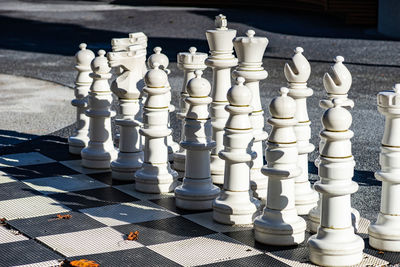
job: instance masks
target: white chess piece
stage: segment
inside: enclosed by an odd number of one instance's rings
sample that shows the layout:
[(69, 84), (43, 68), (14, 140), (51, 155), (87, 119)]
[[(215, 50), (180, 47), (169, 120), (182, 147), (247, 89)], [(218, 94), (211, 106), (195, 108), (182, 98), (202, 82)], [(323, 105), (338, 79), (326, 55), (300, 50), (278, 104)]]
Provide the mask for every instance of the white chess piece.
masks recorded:
[(82, 165), (87, 168), (102, 169), (111, 167), (110, 166), (111, 161), (117, 158), (117, 152), (113, 145), (111, 127), (111, 117), (115, 115), (115, 111), (111, 111), (112, 95), (108, 81), (111, 77), (110, 71), (111, 69), (108, 64), (108, 60), (105, 56), (106, 52), (103, 50), (99, 50), (98, 55), (91, 63), (92, 72), (90, 75), (93, 79), (89, 94), (89, 108), (86, 112), (86, 116), (90, 117), (89, 133), (90, 141), (88, 142), (88, 146), (81, 151)]
[[(161, 53), (162, 49), (161, 47), (156, 47), (153, 49), (154, 53), (148, 58), (147, 62), (149, 67), (151, 69), (156, 62), (160, 64), (160, 68), (164, 70), (165, 71), (167, 75), (169, 75), (171, 71), (168, 69), (169, 61), (168, 57), (165, 54)], [(170, 162), (173, 161), (173, 154), (179, 150), (179, 145), (173, 139), (172, 133), (171, 135), (167, 136), (168, 152), (168, 159)], [(166, 95), (170, 104), (169, 107), (169, 114), (168, 127), (172, 130), (173, 130), (170, 126), (170, 118), (172, 114), (175, 110), (175, 106), (171, 103), (171, 88), (169, 82), (167, 86), (170, 89)]]
[(245, 79), (242, 77), (238, 77), (235, 84), (228, 92), (227, 97), (230, 104), (224, 108), (230, 113), (225, 129), (224, 139), (225, 149), (219, 152), (219, 156), (225, 161), (224, 184), (220, 196), (213, 202), (213, 217), (215, 221), (225, 224), (252, 224), (260, 205), (259, 201), (253, 197), (252, 191), (250, 189), (250, 163), (257, 155), (254, 151), (250, 151), (254, 140), (254, 133), (249, 115), (253, 110), (251, 105), (252, 91), (244, 85)]
[(89, 90), (93, 80), (89, 75), (92, 71), (90, 66), (91, 62), (95, 57), (94, 53), (90, 50), (85, 48), (88, 46), (84, 42), (79, 45), (80, 50), (75, 54), (76, 64), (75, 68), (78, 72), (75, 82), (75, 99), (70, 103), (76, 107), (77, 112), (76, 114), (77, 126), (72, 135), (68, 138), (69, 148), (69, 153), (80, 155), (82, 149), (87, 146), (89, 139), (89, 135), (88, 131), (89, 127), (89, 118), (84, 114), (88, 106), (88, 101), (87, 99)]
[[(146, 50), (148, 42), (148, 39), (146, 35), (142, 32), (138, 32), (134, 33), (129, 33), (129, 34), (128, 38), (113, 38), (111, 41), (112, 51), (116, 52), (119, 51), (127, 51), (129, 46), (134, 45), (140, 45)], [(142, 65), (142, 79), (147, 72), (147, 68), (145, 62)]]
[(145, 137), (144, 156), (144, 162), (141, 169), (135, 173), (135, 187), (137, 191), (148, 193), (156, 193), (169, 192), (173, 191), (177, 184), (177, 173), (171, 169), (168, 160), (168, 147), (166, 143), (166, 137), (172, 133), (168, 127), (169, 103), (166, 96), (169, 90), (167, 86), (168, 82), (168, 78), (166, 72), (160, 69), (158, 63), (154, 63), (153, 68), (148, 71), (145, 76), (145, 81), (146, 85), (143, 90), (147, 95), (144, 105), (144, 113), (143, 117), (144, 127), (140, 130), (140, 134)]
[(139, 99), (141, 92), (137, 85), (143, 83), (142, 74), (142, 64), (145, 60), (146, 52), (142, 45), (133, 45), (128, 47), (128, 51), (110, 52), (107, 54), (110, 67), (120, 69), (118, 77), (112, 82), (111, 87), (112, 92), (118, 96), (120, 110), (120, 114), (115, 122), (120, 128), (119, 149), (118, 158), (111, 163), (112, 175), (113, 179), (120, 180), (129, 180), (134, 181), (134, 172), (141, 168), (143, 161), (143, 154), (139, 130), (142, 124), (138, 117), (140, 108)]
[(355, 162), (351, 150), (351, 139), (354, 134), (349, 128), (352, 122), (352, 117), (349, 111), (341, 106), (341, 99), (333, 99), (333, 107), (326, 110), (322, 118), (324, 128), (319, 135), (326, 140), (320, 155), (319, 172), (320, 180), (315, 183), (314, 187), (321, 195), (321, 222), (316, 235), (313, 235), (308, 241), (308, 245), (310, 252), (310, 260), (315, 264), (325, 266), (352, 266), (360, 263), (363, 257), (364, 242), (362, 238), (354, 233), (354, 229), (352, 225), (351, 202), (351, 194), (356, 192), (358, 188), (358, 184), (352, 180), (354, 173)]
[(215, 142), (211, 138), (211, 127), (208, 109), (208, 105), (213, 100), (208, 96), (211, 90), (211, 85), (207, 80), (201, 77), (202, 71), (198, 69), (195, 73), (196, 77), (190, 80), (187, 87), (188, 96), (185, 101), (189, 104), (185, 119), (185, 140), (181, 141), (180, 145), (186, 149), (185, 176), (182, 184), (175, 189), (176, 206), (183, 209), (192, 210), (207, 210), (212, 209), (212, 203), (220, 192), (219, 188), (213, 184), (210, 175), (210, 150), (215, 147)]
[(400, 84), (396, 84), (393, 91), (383, 91), (379, 93), (377, 97), (378, 107), (378, 111), (385, 116), (385, 128), (381, 146), (380, 161), (381, 169), (375, 173), (376, 179), (382, 181), (381, 202), (380, 211), (376, 222), (370, 225), (369, 230), (369, 244), (376, 249), (387, 251), (400, 252)]
[(211, 175), (214, 184), (223, 184), (224, 176), (224, 161), (217, 154), (224, 148), (223, 141), (224, 128), (229, 115), (227, 111), (225, 111), (225, 106), (229, 103), (226, 96), (228, 91), (231, 87), (231, 68), (237, 65), (238, 61), (233, 54), (233, 44), (232, 40), (236, 37), (236, 30), (230, 29), (227, 28), (227, 21), (225, 16), (221, 14), (215, 18), (215, 22), (216, 30), (207, 30), (206, 35), (210, 51), (210, 56), (205, 60), (206, 65), (212, 68), (213, 72), (212, 95), (213, 101), (210, 108), (212, 123), (212, 137), (216, 142), (216, 146), (211, 153)]
[[(128, 47), (134, 45), (138, 46), (138, 45), (142, 46), (146, 58), (146, 53), (147, 53), (146, 49), (148, 44), (148, 39), (146, 35), (142, 32), (137, 32), (135, 33), (129, 33), (128, 38), (114, 38), (111, 40), (112, 52), (119, 52), (123, 51), (126, 52), (128, 51)], [(140, 98), (140, 109), (137, 117), (140, 122), (142, 121), (143, 113), (142, 115), (143, 105), (144, 101), (145, 101), (142, 89), (143, 89), (144, 85), (143, 78), (137, 85), (137, 87), (141, 93)], [(141, 67), (135, 67), (138, 69), (142, 68), (141, 75), (142, 79), (147, 72), (146, 61), (145, 59), (144, 61), (140, 62)], [(114, 144), (119, 147), (119, 142), (120, 134), (114, 134)], [(117, 68), (115, 72), (118, 76), (123, 70), (121, 68)], [(143, 147), (144, 144), (144, 138), (140, 137), (140, 139)]]
[(233, 72), (233, 76), (236, 77), (240, 76), (246, 79), (245, 85), (251, 90), (252, 94), (251, 106), (254, 108), (250, 115), (250, 119), (252, 124), (254, 138), (254, 142), (251, 149), (256, 152), (257, 156), (252, 162), (250, 177), (251, 181), (251, 187), (255, 196), (265, 202), (267, 191), (267, 177), (260, 171), (264, 164), (263, 154), (263, 141), (268, 138), (268, 134), (264, 130), (264, 112), (261, 105), (259, 82), (267, 78), (268, 74), (262, 67), (262, 61), (265, 50), (268, 44), (268, 39), (265, 37), (255, 37), (255, 32), (249, 29), (246, 33), (247, 37), (236, 37), (233, 42), (236, 53), (239, 61), (239, 65)]
[(311, 137), (311, 129), (307, 109), (307, 98), (313, 95), (313, 90), (306, 85), (311, 72), (311, 67), (308, 61), (303, 54), (303, 48), (297, 47), (294, 55), (292, 58), (293, 68), (287, 63), (285, 64), (284, 71), (289, 87), (289, 96), (293, 98), (296, 102), (296, 108), (295, 119), (297, 120), (297, 124), (294, 128), (297, 139), (299, 156), (298, 159), (298, 165), (302, 170), (302, 174), (297, 177), (296, 178), (295, 198), (296, 208), (299, 215), (307, 215), (312, 208), (316, 206), (319, 196), (317, 192), (313, 190), (309, 182), (308, 161), (308, 154), (312, 152), (315, 147), (309, 141)]
[[(180, 97), (180, 109), (176, 115), (179, 120), (181, 120), (182, 125), (181, 136), (181, 141), (185, 140), (184, 135), (184, 122), (185, 116), (189, 106), (185, 101), (186, 97), (188, 97), (187, 88), (188, 81), (195, 77), (194, 70), (204, 70), (207, 66), (203, 63), (207, 57), (206, 53), (197, 52), (197, 49), (194, 47), (190, 47), (188, 52), (182, 52), (178, 53), (177, 58), (177, 65), (184, 73), (183, 84)], [(184, 177), (185, 165), (185, 161), (186, 153), (184, 148), (180, 147), (178, 151), (174, 153), (173, 167), (178, 173), (180, 177)]]
[(268, 119), (268, 123), (273, 127), (268, 139), (266, 154), (267, 165), (262, 168), (262, 172), (268, 176), (268, 183), (267, 202), (262, 215), (256, 218), (254, 225), (255, 239), (259, 242), (271, 245), (282, 245), (287, 246), (301, 243), (305, 237), (306, 223), (304, 219), (298, 216), (295, 206), (295, 178), (300, 175), (302, 170), (297, 164), (298, 153), (297, 146), (297, 140), (294, 129), (296, 122), (294, 115), (296, 111), (296, 104), (294, 100), (288, 96), (289, 89), (284, 87), (280, 89), (281, 96), (274, 98), (271, 102), (269, 108), (272, 117)]
[[(348, 98), (348, 91), (350, 90), (352, 82), (352, 78), (351, 74), (347, 68), (343, 63), (344, 59), (342, 56), (338, 56), (334, 59), (335, 63), (331, 68), (333, 74), (333, 78), (329, 73), (325, 73), (323, 80), (324, 87), (328, 95), (328, 99), (324, 99), (320, 101), (320, 107), (326, 110), (327, 109), (333, 107), (332, 100), (335, 99), (340, 99), (342, 107), (349, 109), (354, 108), (354, 101)], [(320, 208), (321, 204), (319, 199), (316, 207), (311, 209), (308, 215), (310, 232), (316, 233), (318, 227), (320, 223), (320, 219), (321, 213)], [(352, 211), (352, 215), (353, 225), (356, 231), (357, 231), (360, 218), (360, 214), (357, 210), (353, 208)], [(321, 136), (319, 144), (319, 151), (320, 155), (325, 143), (325, 139)], [(319, 157), (315, 160), (315, 164), (318, 169)]]

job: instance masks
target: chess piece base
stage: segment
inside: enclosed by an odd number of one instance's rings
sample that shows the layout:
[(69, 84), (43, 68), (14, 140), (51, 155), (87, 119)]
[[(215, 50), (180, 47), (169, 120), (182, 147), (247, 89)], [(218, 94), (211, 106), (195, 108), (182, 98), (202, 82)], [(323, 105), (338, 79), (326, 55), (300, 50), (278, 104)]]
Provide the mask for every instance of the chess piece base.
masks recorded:
[(88, 136), (86, 139), (79, 138), (78, 136), (72, 136), (68, 138), (69, 148), (69, 153), (76, 155), (80, 155), (82, 150), (82, 149), (86, 147), (89, 141), (89, 140)]
[(134, 153), (130, 152), (130, 153), (119, 152), (118, 157), (116, 161), (111, 162), (112, 178), (116, 180), (127, 181), (134, 180), (135, 178), (135, 172), (141, 168), (143, 163), (143, 156), (144, 156), (142, 151), (141, 151)]
[(214, 201), (213, 206), (213, 219), (218, 222), (224, 224), (233, 225), (248, 224), (252, 224), (254, 220), (258, 213), (260, 206), (260, 202), (256, 199), (250, 196), (250, 192), (246, 192), (222, 191), (219, 197)]
[(182, 185), (177, 187), (175, 190), (176, 206), (179, 208), (189, 210), (212, 210), (212, 204), (216, 197), (218, 197), (220, 190), (217, 186), (213, 185), (210, 178), (202, 179), (193, 179), (185, 177)]
[(88, 146), (86, 148), (82, 149), (81, 154), (82, 159), (81, 163), (83, 167), (87, 168), (98, 169), (106, 169), (110, 168), (110, 165), (113, 160), (117, 158), (117, 151), (113, 148), (115, 147), (110, 148), (109, 151), (103, 149), (104, 144), (102, 143), (89, 142)]
[(135, 186), (136, 190), (141, 192), (148, 193), (165, 193), (173, 191), (177, 185), (177, 173), (169, 167), (169, 163), (160, 164), (154, 165), (147, 163), (143, 163), (142, 168), (135, 173)]
[(395, 216), (379, 213), (378, 218), (376, 223), (370, 225), (368, 230), (369, 234), (369, 243), (371, 247), (381, 250), (386, 251), (396, 252), (400, 252), (400, 235), (397, 233), (400, 233), (400, 216)]
[(358, 264), (362, 261), (363, 255), (364, 242), (362, 238), (355, 234), (352, 226), (348, 228), (340, 229), (320, 228), (317, 234), (310, 237), (308, 241), (308, 245), (310, 252), (310, 260), (315, 264), (322, 266), (350, 266)]
[(277, 211), (266, 208), (263, 215), (257, 217), (254, 222), (254, 227), (255, 239), (259, 242), (264, 244), (273, 245), (288, 246), (295, 245), (299, 244), (304, 241), (305, 236), (306, 224), (305, 220), (297, 215), (294, 210), (296, 209), (284, 211)]

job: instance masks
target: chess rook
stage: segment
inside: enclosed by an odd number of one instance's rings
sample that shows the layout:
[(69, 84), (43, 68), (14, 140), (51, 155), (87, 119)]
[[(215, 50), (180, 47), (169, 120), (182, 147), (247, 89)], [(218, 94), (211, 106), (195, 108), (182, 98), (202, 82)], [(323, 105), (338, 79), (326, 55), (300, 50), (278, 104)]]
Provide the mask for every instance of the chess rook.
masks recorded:
[(225, 224), (252, 224), (260, 205), (259, 201), (253, 197), (252, 191), (250, 189), (250, 163), (257, 155), (254, 151), (250, 151), (251, 143), (254, 139), (252, 125), (249, 116), (253, 109), (250, 105), (251, 104), (252, 92), (244, 85), (245, 79), (242, 77), (238, 77), (235, 84), (228, 92), (227, 98), (230, 104), (224, 108), (230, 113), (225, 129), (224, 140), (225, 149), (219, 152), (219, 156), (225, 161), (224, 184), (220, 196), (213, 202), (213, 217), (215, 221)]
[(294, 55), (292, 58), (293, 68), (287, 63), (285, 64), (284, 71), (285, 76), (288, 82), (289, 89), (289, 93), (288, 95), (294, 99), (296, 103), (296, 108), (295, 119), (298, 121), (294, 128), (297, 139), (299, 156), (298, 157), (298, 165), (302, 170), (302, 174), (296, 177), (295, 186), (295, 202), (297, 211), (299, 215), (307, 215), (312, 208), (316, 206), (319, 198), (318, 193), (312, 189), (309, 181), (308, 162), (308, 154), (314, 150), (314, 145), (309, 142), (311, 135), (311, 129), (307, 109), (307, 98), (313, 95), (313, 90), (307, 87), (307, 81), (311, 72), (311, 67), (308, 61), (303, 54), (303, 48), (297, 47)]
[(281, 96), (274, 98), (271, 102), (269, 108), (272, 118), (268, 118), (268, 122), (272, 127), (268, 140), (266, 154), (267, 165), (262, 168), (262, 172), (268, 176), (268, 187), (266, 207), (264, 209), (263, 214), (256, 218), (254, 225), (255, 239), (259, 242), (271, 245), (280, 245), (287, 246), (301, 243), (305, 239), (306, 222), (302, 218), (298, 216), (295, 206), (295, 178), (300, 175), (302, 170), (297, 164), (298, 153), (296, 137), (294, 129), (296, 122), (294, 115), (296, 111), (296, 104), (294, 100), (288, 96), (289, 89), (284, 87), (280, 89)]
[(112, 82), (111, 87), (112, 92), (118, 96), (120, 111), (119, 117), (114, 121), (120, 128), (119, 149), (118, 158), (111, 163), (112, 175), (113, 179), (120, 180), (129, 180), (134, 181), (134, 172), (141, 168), (143, 161), (143, 154), (139, 130), (142, 124), (138, 117), (140, 108), (139, 99), (141, 92), (137, 86), (143, 84), (142, 71), (142, 65), (145, 60), (146, 52), (142, 45), (133, 45), (128, 47), (128, 51), (112, 52), (107, 54), (110, 67), (120, 69), (118, 77)]
[(135, 173), (135, 187), (137, 191), (148, 193), (156, 193), (169, 192), (173, 191), (177, 184), (177, 173), (171, 169), (168, 160), (168, 147), (166, 143), (166, 137), (172, 133), (168, 127), (169, 105), (167, 94), (169, 90), (168, 86), (168, 78), (166, 73), (159, 68), (159, 63), (154, 63), (153, 68), (148, 71), (145, 76), (145, 81), (146, 85), (143, 90), (147, 95), (144, 107), (143, 121), (144, 125), (139, 132), (145, 138), (144, 155), (144, 162), (141, 169)]
[(380, 211), (376, 222), (370, 225), (369, 230), (369, 244), (376, 249), (387, 251), (400, 252), (400, 161), (400, 84), (396, 84), (393, 91), (384, 91), (379, 93), (377, 97), (378, 107), (378, 111), (385, 116), (385, 128), (381, 146), (380, 161), (381, 169), (375, 173), (376, 179), (382, 181), (381, 202)]
[(225, 108), (225, 106), (229, 103), (227, 99), (227, 92), (231, 87), (231, 68), (237, 65), (238, 61), (233, 54), (233, 44), (232, 40), (236, 37), (236, 30), (230, 29), (227, 28), (227, 21), (225, 16), (220, 14), (219, 16), (216, 16), (215, 22), (216, 30), (207, 30), (206, 36), (210, 50), (210, 56), (206, 59), (205, 64), (213, 69), (212, 95), (211, 111), (212, 129), (212, 137), (216, 142), (216, 146), (211, 153), (211, 175), (214, 184), (223, 184), (224, 178), (224, 161), (217, 155), (224, 148), (223, 143), (224, 128), (229, 115)]
[(316, 234), (311, 237), (308, 241), (308, 245), (310, 252), (310, 260), (317, 265), (328, 266), (349, 266), (359, 264), (363, 257), (364, 242), (362, 238), (354, 233), (354, 229), (352, 225), (352, 215), (350, 194), (355, 193), (358, 188), (358, 184), (352, 180), (354, 173), (355, 162), (351, 150), (351, 139), (354, 134), (349, 128), (352, 122), (352, 117), (349, 111), (341, 106), (341, 99), (333, 99), (333, 107), (325, 111), (321, 121), (324, 127), (319, 136), (325, 139), (325, 143), (320, 154), (320, 161), (318, 169), (320, 180), (315, 183), (314, 187), (321, 195), (321, 221)]
[(210, 173), (210, 150), (215, 147), (215, 142), (211, 138), (211, 126), (208, 109), (208, 105), (213, 100), (208, 96), (211, 90), (211, 85), (207, 80), (201, 77), (203, 71), (197, 70), (194, 78), (189, 81), (186, 92), (190, 95), (185, 100), (189, 105), (185, 118), (185, 140), (181, 141), (180, 145), (186, 150), (185, 173), (182, 184), (175, 189), (176, 206), (183, 209), (192, 210), (207, 210), (212, 209), (212, 203), (219, 194), (220, 190), (217, 186), (213, 185)]
[(82, 165), (87, 168), (104, 169), (109, 168), (111, 161), (117, 158), (117, 152), (113, 145), (111, 127), (111, 117), (115, 115), (115, 111), (111, 111), (112, 95), (108, 81), (111, 77), (110, 71), (111, 69), (108, 64), (108, 60), (105, 56), (106, 52), (103, 50), (99, 50), (98, 55), (91, 63), (92, 72), (90, 75), (93, 79), (89, 94), (89, 109), (85, 111), (87, 116), (90, 117), (89, 132), (89, 139), (88, 146), (81, 151)]
[[(184, 121), (189, 104), (185, 102), (186, 97), (188, 97), (187, 89), (187, 85), (190, 80), (195, 77), (194, 70), (204, 70), (207, 66), (203, 63), (207, 57), (206, 53), (197, 52), (197, 49), (194, 47), (190, 47), (188, 52), (182, 52), (178, 53), (177, 58), (177, 65), (179, 69), (183, 70), (184, 73), (182, 89), (180, 95), (180, 109), (177, 113), (177, 117), (181, 122), (182, 126), (181, 137), (180, 141), (183, 141), (185, 139), (184, 134), (184, 127), (185, 121)], [(179, 151), (174, 153), (173, 163), (173, 167), (178, 173), (180, 177), (184, 177), (185, 165), (185, 160), (186, 154), (185, 149), (180, 146)]]
[[(160, 68), (164, 70), (165, 71), (167, 75), (169, 75), (171, 71), (168, 69), (169, 61), (168, 57), (164, 54), (161, 53), (162, 49), (161, 47), (156, 47), (153, 49), (154, 53), (148, 58), (147, 62), (149, 67), (152, 68), (156, 62), (160, 64)], [(179, 150), (179, 145), (173, 139), (172, 134), (168, 136), (167, 135), (168, 153), (168, 159), (169, 161), (173, 161), (173, 154)], [(171, 104), (171, 88), (169, 83), (169, 81), (167, 86), (169, 90), (166, 95), (168, 99), (169, 105), (169, 112), (168, 127), (171, 128), (170, 125), (170, 119), (171, 113), (175, 111), (175, 106)]]
[[(329, 73), (325, 73), (323, 80), (324, 87), (327, 93), (328, 99), (321, 100), (319, 104), (321, 108), (326, 109), (333, 107), (332, 101), (335, 99), (340, 99), (341, 106), (347, 109), (350, 109), (354, 107), (354, 102), (348, 98), (348, 91), (350, 90), (352, 82), (352, 78), (351, 74), (347, 68), (343, 63), (344, 59), (342, 56), (338, 56), (334, 59), (335, 63), (331, 68), (333, 77), (333, 79)], [(320, 219), (321, 213), (320, 208), (321, 204), (319, 199), (317, 206), (311, 209), (308, 215), (309, 219), (310, 232), (315, 233), (317, 232), (317, 229), (320, 223)], [(356, 209), (352, 209), (352, 217), (353, 223), (355, 230), (357, 230), (360, 217), (359, 213)], [(322, 151), (325, 143), (325, 139), (321, 135), (319, 145), (319, 155)], [(318, 156), (315, 162), (317, 169), (320, 161)]]
[(74, 89), (75, 99), (70, 103), (76, 107), (76, 114), (77, 126), (72, 135), (68, 140), (70, 153), (80, 155), (82, 149), (87, 146), (89, 139), (89, 135), (88, 131), (89, 127), (89, 118), (84, 114), (88, 106), (88, 101), (87, 99), (89, 90), (93, 80), (90, 76), (90, 74), (92, 71), (90, 65), (92, 61), (95, 57), (94, 53), (90, 50), (85, 48), (88, 46), (84, 43), (79, 44), (80, 51), (75, 54), (76, 62), (75, 68), (78, 72), (75, 82), (75, 91)]
[(251, 104), (253, 110), (250, 116), (254, 139), (252, 149), (256, 152), (257, 156), (252, 162), (250, 177), (251, 181), (251, 187), (255, 197), (262, 199), (265, 204), (267, 189), (267, 177), (260, 171), (264, 164), (263, 157), (263, 141), (268, 138), (268, 134), (264, 130), (264, 112), (262, 109), (260, 95), (259, 81), (267, 78), (268, 74), (262, 67), (262, 61), (265, 50), (268, 44), (268, 39), (265, 37), (254, 37), (255, 33), (252, 29), (246, 32), (247, 37), (238, 37), (234, 39), (233, 43), (239, 62), (238, 66), (233, 72), (233, 76), (236, 77), (240, 76), (245, 78), (245, 85), (251, 90), (252, 96)]

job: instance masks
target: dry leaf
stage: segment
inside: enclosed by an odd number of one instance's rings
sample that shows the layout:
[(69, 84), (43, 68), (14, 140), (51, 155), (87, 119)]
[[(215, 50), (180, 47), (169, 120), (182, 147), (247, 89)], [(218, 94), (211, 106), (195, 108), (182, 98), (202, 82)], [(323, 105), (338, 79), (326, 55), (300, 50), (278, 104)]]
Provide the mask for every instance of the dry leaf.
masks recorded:
[(56, 215), (58, 219), (70, 219), (72, 216), (73, 215), (67, 214), (64, 215), (58, 214)]
[(127, 235), (127, 240), (133, 241), (138, 240), (139, 231), (134, 231), (136, 232), (130, 232), (128, 236)]
[(65, 266), (83, 267), (99, 267), (100, 265), (94, 261), (92, 261), (85, 259), (79, 259), (81, 260), (76, 260), (68, 262), (69, 261), (64, 262), (68, 265)]

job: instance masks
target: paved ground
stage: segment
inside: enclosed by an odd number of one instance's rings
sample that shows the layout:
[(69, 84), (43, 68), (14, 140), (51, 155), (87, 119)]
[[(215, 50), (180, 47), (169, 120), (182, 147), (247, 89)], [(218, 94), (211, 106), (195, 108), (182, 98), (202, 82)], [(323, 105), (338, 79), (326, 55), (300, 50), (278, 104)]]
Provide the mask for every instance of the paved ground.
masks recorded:
[[(345, 62), (353, 75), (353, 85), (350, 94), (356, 105), (353, 111), (354, 122), (352, 128), (355, 132), (353, 143), (353, 150), (357, 162), (355, 179), (360, 185), (359, 192), (353, 196), (353, 204), (367, 219), (374, 219), (379, 206), (379, 183), (373, 178), (373, 172), (379, 168), (378, 161), (379, 146), (383, 128), (383, 118), (376, 110), (376, 93), (381, 90), (390, 89), (397, 79), (400, 68), (400, 57), (393, 56), (398, 54), (399, 41), (386, 40), (372, 29), (341, 25), (336, 19), (318, 15), (304, 15), (293, 12), (262, 11), (252, 10), (224, 10), (214, 9), (123, 6), (109, 5), (106, 1), (99, 3), (74, 1), (50, 3), (42, 1), (0, 1), (0, 24), (4, 25), (0, 42), (0, 73), (30, 77), (45, 80), (72, 87), (75, 76), (73, 55), (77, 50), (80, 42), (87, 42), (90, 48), (96, 50), (102, 48), (110, 51), (110, 39), (116, 37), (124, 37), (130, 32), (143, 31), (149, 36), (149, 49), (157, 45), (161, 46), (170, 59), (170, 80), (173, 90), (173, 103), (177, 105), (177, 99), (182, 81), (182, 73), (176, 67), (176, 52), (187, 50), (191, 46), (196, 46), (201, 51), (208, 52), (205, 36), (205, 30), (214, 28), (213, 22), (214, 16), (220, 13), (227, 15), (229, 28), (237, 29), (239, 35), (243, 35), (248, 28), (255, 29), (257, 35), (267, 36), (270, 42), (264, 57), (264, 66), (269, 73), (269, 77), (261, 83), (261, 97), (265, 109), (280, 87), (286, 84), (283, 72), (284, 63), (289, 60), (295, 47), (302, 46), (312, 66), (312, 74), (308, 84), (314, 89), (314, 96), (309, 99), (309, 112), (312, 123), (313, 136), (312, 141), (317, 146), (322, 111), (318, 106), (318, 101), (325, 96), (322, 84), (322, 76), (329, 68), (335, 55), (345, 56)], [(66, 127), (73, 118), (73, 114), (61, 107), (53, 115), (52, 127), (42, 124), (40, 120), (33, 120), (19, 134), (28, 133), (30, 129), (46, 128), (47, 132)], [(174, 118), (172, 124), (177, 133), (181, 129)], [(6, 122), (0, 126), (5, 130), (10, 130), (11, 124)], [(67, 135), (69, 128), (57, 132), (58, 135)], [(315, 152), (310, 155), (310, 162), (317, 156)], [(27, 106), (35, 105), (35, 101), (28, 101)], [(209, 69), (205, 76), (211, 78)], [(53, 97), (49, 95), (47, 100), (52, 101)]]

